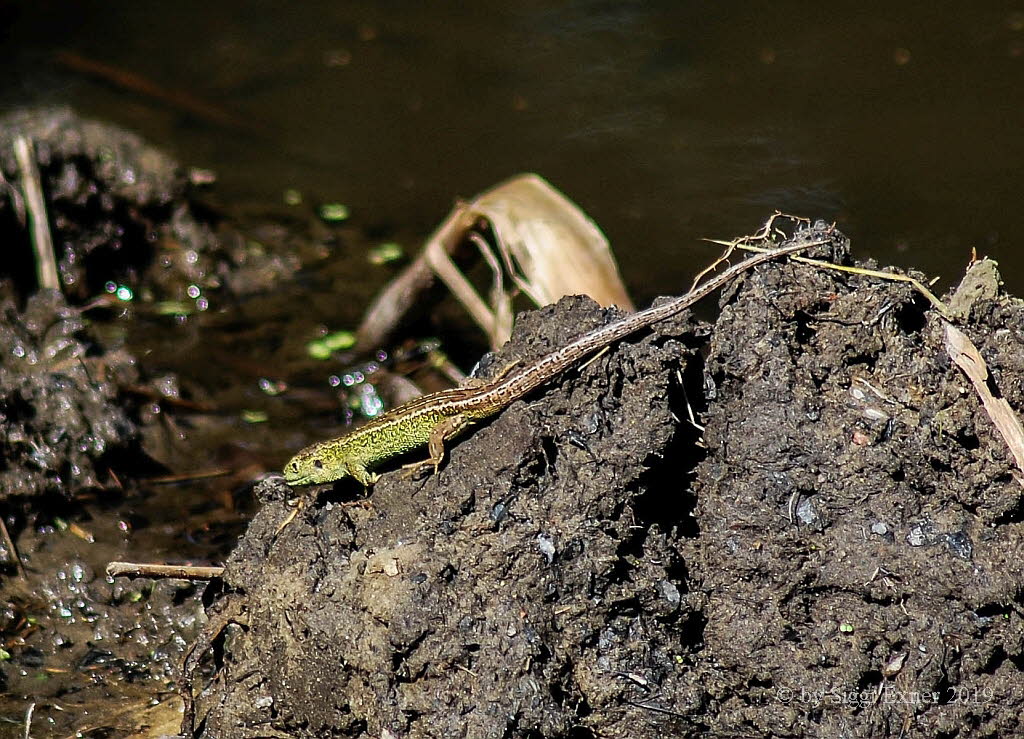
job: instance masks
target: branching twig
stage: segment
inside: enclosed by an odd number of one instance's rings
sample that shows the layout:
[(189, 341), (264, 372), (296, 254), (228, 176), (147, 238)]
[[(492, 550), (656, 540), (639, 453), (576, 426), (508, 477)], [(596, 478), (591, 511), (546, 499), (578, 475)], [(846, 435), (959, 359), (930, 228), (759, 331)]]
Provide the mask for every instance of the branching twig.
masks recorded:
[[(751, 245), (758, 243), (764, 243), (770, 241), (773, 233), (785, 238), (786, 234), (775, 227), (775, 222), (780, 218), (785, 218), (797, 223), (809, 224), (811, 220), (804, 218), (787, 214), (776, 210), (756, 233), (729, 241), (705, 239), (706, 241), (727, 247), (726, 251), (695, 277), (690, 290), (695, 288), (704, 278), (708, 274), (717, 269), (719, 265), (727, 261), (736, 249), (758, 250)], [(769, 250), (761, 247), (761, 251)]]
[[(794, 256), (791, 260), (821, 268), (887, 280), (908, 283), (926, 298), (945, 320), (953, 320), (947, 306), (930, 291), (925, 285), (915, 278), (905, 275), (836, 264), (829, 262), (801, 256)], [(770, 249), (746, 243), (730, 242), (711, 239), (704, 239), (711, 243), (738, 248), (745, 251), (760, 252), (770, 251)]]

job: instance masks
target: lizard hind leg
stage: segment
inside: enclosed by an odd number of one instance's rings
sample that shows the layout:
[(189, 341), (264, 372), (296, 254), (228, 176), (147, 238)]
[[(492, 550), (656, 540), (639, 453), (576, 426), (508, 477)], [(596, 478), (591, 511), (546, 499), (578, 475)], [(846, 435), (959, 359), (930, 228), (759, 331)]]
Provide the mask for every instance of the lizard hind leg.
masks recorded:
[(464, 415), (460, 414), (448, 418), (436, 426), (429, 437), (428, 443), (429, 459), (408, 464), (402, 467), (406, 471), (405, 476), (410, 477), (432, 466), (434, 474), (438, 473), (440, 466), (444, 459), (444, 442), (456, 436), (471, 424), (473, 420)]
[(470, 377), (466, 379), (461, 383), (460, 387), (479, 387), (496, 383), (504, 379), (514, 370), (521, 365), (521, 360), (514, 360), (503, 367), (495, 374), (491, 378)]
[(498, 371), (490, 381), (491, 382), (499, 381), (504, 379), (515, 369), (521, 364), (521, 360), (516, 359), (511, 362)]

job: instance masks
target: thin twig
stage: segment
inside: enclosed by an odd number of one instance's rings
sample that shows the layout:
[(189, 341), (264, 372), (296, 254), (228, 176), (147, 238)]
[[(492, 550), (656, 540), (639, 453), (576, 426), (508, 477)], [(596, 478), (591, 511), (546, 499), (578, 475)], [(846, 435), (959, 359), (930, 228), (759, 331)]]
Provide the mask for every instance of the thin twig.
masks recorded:
[(144, 481), (152, 484), (173, 484), (207, 479), (229, 475), (234, 471), (232, 468), (221, 467), (206, 470), (202, 470), (189, 473), (175, 474), (148, 478)]
[(31, 238), (36, 257), (36, 262), (39, 286), (44, 289), (60, 290), (60, 284), (39, 173), (34, 153), (32, 142), (26, 136), (16, 136), (14, 143), (14, 149), (21, 177), (21, 184), (26, 203), (31, 229)]
[[(784, 213), (776, 210), (756, 233), (728, 241), (705, 239), (706, 241), (727, 247), (726, 251), (695, 277), (691, 287), (691, 291), (703, 280), (706, 275), (717, 269), (719, 265), (728, 260), (736, 248), (744, 248), (756, 243), (770, 242), (773, 231), (778, 235), (785, 237), (785, 233), (775, 227), (775, 221), (782, 218), (798, 223), (811, 224), (809, 219)], [(762, 247), (761, 251), (769, 251)], [(758, 250), (753, 248), (749, 250)]]
[(18, 552), (14, 542), (6, 526), (6, 522), (0, 516), (0, 533), (8, 550), (13, 558), (17, 570), (20, 576), (23, 580), (27, 578), (26, 570)]
[[(824, 261), (801, 256), (794, 256), (791, 260), (821, 268), (892, 281), (903, 282), (910, 284), (931, 303), (944, 319), (948, 321), (952, 320), (948, 307), (929, 290), (925, 285), (915, 278), (906, 275), (885, 272), (863, 268), (840, 265)], [(704, 240), (718, 245), (733, 246), (745, 251), (760, 252), (772, 251), (767, 248), (712, 239)]]
[(26, 712), (24, 723), (24, 733), (23, 735), (24, 739), (30, 739), (31, 733), (31, 723), (36, 704), (35, 702), (32, 702)]
[(106, 573), (112, 577), (123, 576), (157, 578), (171, 578), (193, 580), (208, 580), (222, 577), (225, 567), (211, 566), (171, 565), (151, 563), (140, 563), (113, 561), (107, 564)]
[(184, 91), (165, 87), (150, 79), (139, 74), (92, 59), (70, 51), (61, 51), (56, 56), (57, 63), (74, 71), (99, 79), (120, 89), (153, 99), (171, 106), (175, 109), (194, 116), (206, 122), (237, 129), (251, 133), (264, 133), (266, 128), (255, 119), (238, 116), (215, 104)]

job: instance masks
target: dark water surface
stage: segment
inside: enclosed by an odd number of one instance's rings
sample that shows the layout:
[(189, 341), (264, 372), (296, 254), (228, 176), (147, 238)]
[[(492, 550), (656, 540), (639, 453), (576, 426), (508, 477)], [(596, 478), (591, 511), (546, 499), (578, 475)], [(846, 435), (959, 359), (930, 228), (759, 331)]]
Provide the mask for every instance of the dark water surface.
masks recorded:
[[(678, 293), (710, 251), (697, 240), (752, 232), (774, 208), (837, 221), (853, 238), (856, 252), (944, 277), (940, 289), (959, 276), (972, 248), (999, 259), (1011, 290), (1024, 291), (1018, 246), (1024, 226), (1024, 3), (992, 2), (695, 3), (691, 2), (408, 2), (282, 3), (185, 0), (173, 3), (46, 2), (0, 4), (4, 74), (0, 103), (68, 102), (84, 113), (135, 129), (185, 162), (217, 170), (225, 199), (278, 202), (285, 186), (351, 207), (355, 222), (422, 237), (441, 219), (455, 196), (468, 196), (518, 171), (537, 170), (579, 203), (607, 231), (629, 286), (640, 305), (659, 293)], [(144, 76), (168, 90), (182, 91), (231, 112), (242, 126), (216, 124), (70, 70), (53, 59), (63, 50)]]

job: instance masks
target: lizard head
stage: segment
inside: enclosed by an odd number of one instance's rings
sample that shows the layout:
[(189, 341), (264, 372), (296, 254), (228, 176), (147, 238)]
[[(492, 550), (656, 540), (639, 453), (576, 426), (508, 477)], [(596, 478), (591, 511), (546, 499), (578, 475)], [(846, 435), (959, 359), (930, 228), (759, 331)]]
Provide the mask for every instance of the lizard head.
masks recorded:
[(296, 486), (332, 482), (348, 474), (346, 470), (336, 467), (332, 469), (324, 463), (323, 455), (318, 445), (314, 445), (299, 452), (284, 466), (283, 473), (287, 485)]

